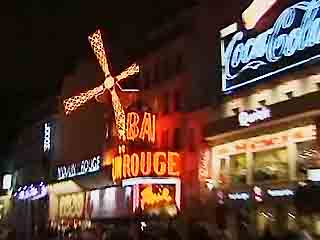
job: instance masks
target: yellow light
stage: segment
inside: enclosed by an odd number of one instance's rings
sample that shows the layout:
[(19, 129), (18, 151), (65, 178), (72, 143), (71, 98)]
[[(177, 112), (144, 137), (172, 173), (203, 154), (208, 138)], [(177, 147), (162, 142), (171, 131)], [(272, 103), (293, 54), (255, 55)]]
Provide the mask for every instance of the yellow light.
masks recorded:
[(139, 152), (141, 153), (136, 153), (119, 155), (114, 157), (112, 161), (112, 175), (113, 181), (115, 181), (132, 177), (143, 176), (147, 177), (148, 176), (153, 175), (161, 177), (165, 175), (175, 177), (180, 176), (180, 172), (181, 160), (180, 154), (176, 152)]
[(139, 66), (135, 63), (133, 63), (133, 64), (117, 76), (116, 77), (117, 81), (121, 81), (121, 80), (133, 75), (139, 72), (140, 70)]
[(112, 103), (114, 111), (116, 124), (118, 131), (118, 136), (120, 139), (125, 140), (125, 113), (122, 106), (120, 102), (120, 100), (114, 88), (111, 90), (110, 91), (112, 99)]
[(108, 65), (106, 53), (104, 49), (102, 38), (100, 30), (98, 30), (94, 33), (88, 37), (89, 41), (94, 52), (105, 75), (105, 79), (104, 84), (100, 86), (79, 95), (64, 100), (64, 106), (66, 115), (70, 114), (70, 113), (78, 108), (94, 97), (104, 92), (105, 88), (109, 90), (111, 94), (113, 108), (114, 110), (116, 125), (118, 129), (118, 135), (120, 139), (125, 140), (125, 114), (119, 98), (114, 87), (115, 80), (119, 81), (139, 72), (139, 66), (135, 63), (133, 64), (115, 78), (110, 75), (109, 67)]
[(106, 78), (110, 75), (109, 69), (106, 56), (101, 35), (100, 30), (98, 30), (90, 36), (88, 38), (92, 48), (97, 58), (102, 69), (105, 74)]
[(142, 210), (144, 209), (146, 205), (155, 205), (161, 203), (159, 202), (164, 202), (169, 203), (173, 201), (172, 197), (170, 195), (170, 190), (167, 188), (163, 188), (161, 192), (159, 193), (158, 194), (153, 192), (152, 187), (153, 186), (147, 186), (141, 193), (141, 198), (140, 203), (141, 201), (141, 206)]
[(102, 85), (100, 86), (95, 88), (84, 93), (81, 93), (80, 95), (69, 98), (63, 101), (65, 112), (67, 116), (69, 114), (78, 108), (82, 105), (90, 100), (100, 93), (103, 92), (103, 87)]

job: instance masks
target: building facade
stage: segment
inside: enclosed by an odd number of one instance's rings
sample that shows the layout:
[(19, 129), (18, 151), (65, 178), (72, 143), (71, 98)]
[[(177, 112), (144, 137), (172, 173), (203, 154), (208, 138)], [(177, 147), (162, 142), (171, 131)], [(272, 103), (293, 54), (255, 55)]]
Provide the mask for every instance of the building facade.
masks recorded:
[[(230, 228), (234, 237), (250, 232), (262, 233), (270, 226), (275, 235), (285, 229), (296, 229), (300, 215), (294, 203), (295, 195), (300, 183), (308, 179), (308, 170), (312, 164), (313, 153), (317, 152), (319, 148), (319, 105), (316, 103), (320, 96), (319, 79), (319, 64), (317, 60), (318, 47), (315, 39), (311, 41), (311, 37), (302, 18), (310, 20), (307, 16), (311, 10), (315, 21), (318, 16), (318, 8), (312, 8), (314, 1), (307, 1), (306, 6), (303, 10), (298, 8), (300, 2), (282, 6), (278, 0), (269, 5), (261, 6), (256, 2), (245, 12), (242, 22), (238, 22), (226, 28), (221, 31), (221, 44), (222, 86), (223, 100), (213, 117), (214, 119), (205, 129), (206, 140), (210, 146), (209, 182), (219, 196), (217, 205), (225, 205), (220, 224), (222, 228)], [(261, 11), (261, 16), (255, 17), (250, 16), (250, 11)], [(290, 17), (290, 21), (285, 27), (281, 21)], [(293, 32), (301, 30), (300, 35), (293, 35)], [(280, 43), (280, 37), (287, 39)], [(273, 45), (274, 41), (278, 41), (279, 45)], [(252, 229), (245, 228), (252, 225)]]

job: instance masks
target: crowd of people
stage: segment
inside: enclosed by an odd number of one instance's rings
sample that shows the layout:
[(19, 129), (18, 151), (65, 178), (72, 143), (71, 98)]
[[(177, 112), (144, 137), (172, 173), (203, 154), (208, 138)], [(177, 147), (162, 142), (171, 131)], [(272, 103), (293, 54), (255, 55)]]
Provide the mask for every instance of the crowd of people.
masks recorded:
[[(78, 229), (69, 230), (61, 232), (56, 229), (49, 229), (46, 231), (40, 231), (36, 234), (32, 236), (31, 240), (199, 240), (232, 240), (232, 238), (228, 231), (214, 231), (214, 234), (209, 234), (208, 230), (204, 225), (197, 223), (189, 223), (184, 232), (180, 230), (174, 222), (169, 221), (164, 228), (159, 228), (160, 224), (158, 224), (142, 227), (136, 223), (125, 224), (119, 225), (115, 225), (112, 229), (106, 228), (101, 229), (100, 234), (94, 228), (82, 230)], [(299, 230), (285, 232), (277, 236), (273, 234), (270, 227), (267, 227), (262, 235), (253, 237), (245, 234), (240, 235), (237, 240), (311, 240), (315, 239), (304, 226)], [(22, 240), (16, 233), (13, 226), (0, 226), (0, 240)]]

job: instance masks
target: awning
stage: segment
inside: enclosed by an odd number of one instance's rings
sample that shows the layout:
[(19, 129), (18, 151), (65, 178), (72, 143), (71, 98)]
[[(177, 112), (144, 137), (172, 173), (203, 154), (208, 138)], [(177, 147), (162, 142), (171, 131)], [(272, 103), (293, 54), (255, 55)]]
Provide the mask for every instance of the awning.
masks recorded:
[(231, 132), (236, 131), (247, 132), (253, 130), (257, 130), (257, 128), (268, 128), (270, 124), (274, 124), (276, 123), (283, 124), (287, 124), (288, 122), (292, 122), (297, 119), (303, 119), (312, 118), (320, 115), (320, 107), (319, 102), (320, 96), (320, 92), (312, 93), (286, 101), (267, 106), (271, 111), (271, 118), (260, 123), (255, 124), (250, 127), (243, 127), (239, 125), (238, 119), (238, 115), (231, 117), (217, 120), (208, 124), (204, 131), (204, 135), (207, 141), (213, 140), (219, 136), (226, 135)]
[(103, 169), (100, 171), (95, 173), (74, 177), (54, 182), (56, 183), (51, 184), (51, 186), (58, 195), (82, 191), (87, 191), (95, 189), (103, 188), (114, 185), (112, 181), (111, 173), (111, 169)]
[(90, 175), (81, 176), (74, 178), (74, 181), (80, 186), (86, 190), (91, 190), (96, 189), (103, 188), (114, 185), (112, 180), (111, 173), (111, 169), (103, 169), (103, 170), (97, 173)]
[(76, 183), (72, 180), (66, 180), (68, 181), (57, 182), (49, 185), (49, 192), (57, 195), (61, 195), (71, 193), (78, 192), (82, 191), (82, 188)]

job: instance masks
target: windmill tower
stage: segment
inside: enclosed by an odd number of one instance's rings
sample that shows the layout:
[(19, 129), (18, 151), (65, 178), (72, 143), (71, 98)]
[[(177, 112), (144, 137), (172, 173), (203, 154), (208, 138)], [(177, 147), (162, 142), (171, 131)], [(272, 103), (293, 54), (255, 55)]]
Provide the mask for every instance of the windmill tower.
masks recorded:
[(63, 101), (66, 116), (69, 115), (83, 105), (94, 98), (97, 100), (106, 93), (110, 94), (118, 133), (118, 137), (123, 140), (125, 139), (126, 128), (125, 119), (125, 113), (116, 89), (117, 87), (121, 89), (119, 85), (120, 81), (125, 79), (129, 76), (133, 75), (139, 72), (139, 66), (135, 63), (122, 72), (117, 76), (112, 76), (109, 70), (109, 68), (105, 49), (104, 48), (101, 33), (99, 29), (88, 38), (92, 48), (104, 73), (105, 79), (101, 85), (87, 91), (79, 95), (68, 98)]

